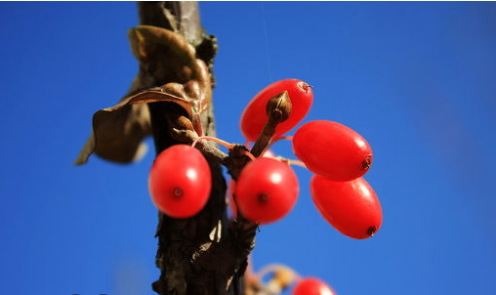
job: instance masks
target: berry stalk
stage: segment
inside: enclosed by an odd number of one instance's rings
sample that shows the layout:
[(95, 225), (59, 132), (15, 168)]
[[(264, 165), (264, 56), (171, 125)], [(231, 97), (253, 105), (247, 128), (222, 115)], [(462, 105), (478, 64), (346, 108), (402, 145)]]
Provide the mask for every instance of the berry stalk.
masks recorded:
[(263, 129), (261, 133), (258, 137), (255, 143), (250, 152), (256, 157), (260, 156), (269, 144), (273, 137), (276, 132), (276, 128), (278, 124), (283, 122), (288, 119), (292, 111), (292, 104), (287, 91), (285, 91), (271, 98), (267, 104), (267, 112), (268, 120)]

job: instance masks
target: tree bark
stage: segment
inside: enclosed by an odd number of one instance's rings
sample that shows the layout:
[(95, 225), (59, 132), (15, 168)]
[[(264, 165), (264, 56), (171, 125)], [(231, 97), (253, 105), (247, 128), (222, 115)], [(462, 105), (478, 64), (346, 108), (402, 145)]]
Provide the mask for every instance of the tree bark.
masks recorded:
[[(236, 221), (228, 220), (226, 212), (226, 184), (218, 158), (205, 153), (212, 173), (212, 190), (209, 201), (203, 210), (196, 216), (186, 219), (174, 219), (159, 212), (156, 236), (158, 240), (158, 249), (156, 257), (156, 266), (161, 269), (160, 279), (153, 283), (153, 290), (160, 294), (194, 295), (229, 294), (242, 294), (241, 279), (247, 265), (247, 258), (254, 245), (254, 239), (257, 226), (243, 219)], [(212, 74), (213, 57), (215, 53), (215, 39), (205, 35), (200, 23), (198, 4), (194, 2), (138, 2), (139, 17), (141, 25), (149, 25), (168, 29), (184, 36), (196, 50), (196, 56), (207, 64)], [(151, 120), (151, 125), (157, 154), (174, 144), (182, 143), (173, 135), (171, 119), (179, 116), (188, 118), (183, 109), (173, 102), (160, 101), (148, 104)], [(157, 86), (173, 82), (181, 83), (180, 78), (173, 72), (159, 78), (146, 68), (139, 71), (148, 73), (147, 81)], [(215, 136), (215, 129), (212, 103), (207, 112), (201, 113), (201, 124), (205, 135)], [(232, 163), (234, 155), (227, 162)], [(237, 158), (244, 158), (243, 154)]]

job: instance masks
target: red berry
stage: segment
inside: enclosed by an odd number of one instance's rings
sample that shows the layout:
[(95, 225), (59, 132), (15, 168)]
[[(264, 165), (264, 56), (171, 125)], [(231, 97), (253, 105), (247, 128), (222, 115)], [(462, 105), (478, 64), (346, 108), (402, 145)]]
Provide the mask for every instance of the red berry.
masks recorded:
[(334, 290), (322, 281), (316, 278), (304, 278), (297, 282), (293, 290), (292, 295), (337, 295)]
[(268, 86), (256, 95), (251, 101), (244, 111), (241, 118), (241, 130), (244, 136), (250, 141), (255, 142), (268, 120), (266, 109), (267, 102), (273, 97), (287, 90), (292, 104), (292, 111), (288, 119), (282, 122), (277, 126), (274, 138), (281, 136), (296, 126), (304, 117), (309, 111), (313, 101), (313, 92), (310, 86), (306, 83), (300, 80), (294, 79), (285, 79), (274, 83)]
[(236, 185), (236, 200), (239, 209), (246, 218), (254, 222), (261, 224), (265, 224), (277, 221), (290, 212), (296, 202), (299, 190), (298, 180), (293, 170), (287, 163), (271, 158), (262, 157), (249, 162), (242, 170)]
[(149, 176), (149, 190), (153, 201), (157, 208), (167, 215), (176, 218), (189, 218), (201, 211), (207, 202), (211, 191), (211, 174), (209, 166), (206, 160), (200, 151), (188, 145), (180, 144), (169, 147), (158, 155), (153, 164)]
[(315, 174), (311, 180), (310, 187), (312, 198), (318, 210), (323, 216), (332, 226), (343, 234), (352, 238), (359, 239), (369, 238), (378, 231), (382, 223), (382, 211), (380, 203), (375, 193), (369, 184), (362, 178), (358, 178), (354, 180), (346, 182), (328, 180)]
[(372, 152), (371, 148), (365, 139), (355, 131), (339, 123), (330, 121), (319, 120), (309, 122), (300, 127), (293, 136), (292, 144), (295, 155), (306, 165), (308, 169), (314, 173), (333, 180), (346, 181), (358, 178), (364, 175), (369, 169), (372, 163)]

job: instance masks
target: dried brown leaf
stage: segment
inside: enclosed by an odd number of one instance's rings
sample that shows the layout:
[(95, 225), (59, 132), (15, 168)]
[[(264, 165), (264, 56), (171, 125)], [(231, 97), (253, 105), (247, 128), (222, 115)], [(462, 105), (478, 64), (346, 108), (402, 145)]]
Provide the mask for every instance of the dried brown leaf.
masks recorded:
[(150, 115), (146, 103), (165, 101), (175, 103), (185, 110), (198, 133), (201, 133), (200, 115), (208, 108), (211, 100), (211, 93), (210, 74), (204, 62), (196, 57), (195, 48), (188, 43), (182, 36), (166, 29), (150, 26), (139, 26), (129, 30), (128, 35), (133, 53), (140, 62), (140, 70), (127, 95), (115, 106), (97, 111), (93, 116), (93, 129), (91, 135), (76, 160), (75, 164), (85, 164), (91, 154), (95, 153), (104, 159), (119, 163), (127, 163), (137, 160), (144, 154), (145, 146), (142, 142), (144, 138), (151, 134)]

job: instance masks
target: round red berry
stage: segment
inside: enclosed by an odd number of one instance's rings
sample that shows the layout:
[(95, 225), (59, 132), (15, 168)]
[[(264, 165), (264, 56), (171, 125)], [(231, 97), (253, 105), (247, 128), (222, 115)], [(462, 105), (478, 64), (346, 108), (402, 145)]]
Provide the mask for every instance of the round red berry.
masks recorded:
[(298, 196), (299, 188), (297, 177), (292, 169), (287, 163), (271, 158), (260, 157), (250, 162), (243, 168), (236, 184), (235, 200), (243, 216), (250, 220), (259, 224), (265, 224), (277, 221), (290, 212), (296, 202)]
[(151, 197), (157, 208), (170, 217), (179, 218), (188, 218), (194, 216), (204, 207), (208, 200), (211, 189), (211, 174), (209, 166), (206, 160), (200, 151), (188, 145), (180, 144), (169, 147), (158, 155), (153, 164), (149, 176), (149, 189)]
[(315, 278), (304, 278), (297, 282), (293, 290), (292, 295), (337, 295), (334, 290), (325, 283), (319, 279)]

